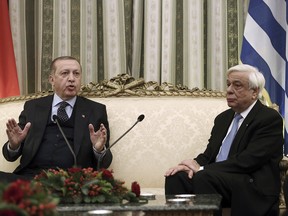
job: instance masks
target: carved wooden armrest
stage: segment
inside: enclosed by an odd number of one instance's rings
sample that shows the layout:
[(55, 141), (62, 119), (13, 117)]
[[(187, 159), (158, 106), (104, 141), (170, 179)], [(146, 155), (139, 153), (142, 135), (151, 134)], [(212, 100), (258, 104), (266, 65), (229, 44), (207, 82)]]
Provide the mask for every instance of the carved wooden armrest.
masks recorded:
[(281, 185), (280, 198), (280, 207), (281, 207), (285, 208), (286, 206), (285, 200), (283, 187), (285, 179), (288, 174), (287, 169), (288, 171), (288, 160), (287, 158), (283, 158), (280, 162), (279, 164), (280, 172)]

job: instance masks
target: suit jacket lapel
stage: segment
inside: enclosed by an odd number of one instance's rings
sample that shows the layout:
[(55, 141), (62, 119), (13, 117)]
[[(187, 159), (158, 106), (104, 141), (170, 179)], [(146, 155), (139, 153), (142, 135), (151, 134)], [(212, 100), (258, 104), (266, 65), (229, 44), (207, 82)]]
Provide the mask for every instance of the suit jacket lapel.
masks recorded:
[[(84, 101), (83, 103), (83, 98), (79, 97), (78, 96), (75, 105), (75, 116), (74, 135), (74, 148), (76, 156), (78, 154), (82, 143), (85, 139), (85, 133), (87, 133), (88, 129), (88, 114), (89, 116), (87, 105), (86, 107)], [(88, 139), (89, 139), (90, 142), (90, 136)]]
[(50, 117), (49, 113), (50, 113), (53, 96), (48, 96), (46, 100), (41, 101), (35, 105), (35, 118), (33, 122), (34, 123), (33, 128), (33, 132), (30, 134), (33, 134), (34, 144), (32, 148), (32, 154), (35, 154), (38, 149), (39, 146), (42, 141), (43, 135), (45, 131), (47, 124), (49, 116)]
[[(223, 139), (224, 139), (226, 135), (230, 125), (233, 119), (235, 112), (231, 109), (230, 108), (230, 112), (227, 117), (226, 115), (225, 118), (225, 119), (220, 120), (224, 123), (222, 123), (222, 127), (217, 129), (217, 136), (218, 142), (217, 140), (218, 145), (218, 147), (217, 145), (218, 150), (215, 156), (217, 155), (219, 150), (222, 145)], [(228, 121), (226, 120), (229, 119)]]
[(241, 140), (250, 124), (253, 120), (261, 107), (263, 104), (259, 101), (258, 100), (247, 116), (244, 120), (239, 129), (235, 137), (230, 150), (230, 153), (237, 151), (238, 148)]

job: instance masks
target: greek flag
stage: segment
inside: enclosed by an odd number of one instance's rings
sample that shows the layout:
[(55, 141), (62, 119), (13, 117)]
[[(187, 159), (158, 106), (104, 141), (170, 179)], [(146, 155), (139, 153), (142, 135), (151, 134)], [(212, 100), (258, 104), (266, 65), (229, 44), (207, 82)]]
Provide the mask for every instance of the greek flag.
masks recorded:
[(288, 90), (288, 67), (287, 63), (288, 49), (288, 45), (286, 42), (288, 38), (288, 34), (285, 33), (288, 29), (287, 24), (287, 7), (286, 0), (250, 0), (244, 33), (241, 55), (241, 60), (243, 63), (252, 65), (258, 68), (263, 74), (266, 80), (266, 84), (265, 87), (269, 94), (272, 102), (277, 104), (279, 107), (279, 111), (284, 119), (285, 125), (284, 134), (285, 138), (284, 153), (286, 156), (288, 153), (288, 138), (287, 134), (288, 124), (288, 102), (287, 98)]

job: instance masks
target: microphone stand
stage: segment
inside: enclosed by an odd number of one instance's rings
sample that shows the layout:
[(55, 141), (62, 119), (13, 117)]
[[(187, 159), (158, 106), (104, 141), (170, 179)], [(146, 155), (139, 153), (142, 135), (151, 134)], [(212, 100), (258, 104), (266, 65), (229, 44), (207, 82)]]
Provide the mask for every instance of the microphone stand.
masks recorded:
[(136, 122), (122, 135), (107, 148), (100, 154), (98, 159), (97, 168), (98, 172), (100, 170), (100, 166), (103, 158), (104, 157), (106, 152), (110, 149), (121, 139), (131, 130), (137, 125), (135, 124), (137, 124), (143, 120), (145, 116), (143, 114), (138, 117)]

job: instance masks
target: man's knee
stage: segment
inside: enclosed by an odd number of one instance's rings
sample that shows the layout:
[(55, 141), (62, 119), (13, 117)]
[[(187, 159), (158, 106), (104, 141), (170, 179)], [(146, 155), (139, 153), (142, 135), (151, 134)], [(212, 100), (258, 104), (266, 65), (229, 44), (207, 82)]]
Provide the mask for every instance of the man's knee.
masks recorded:
[(179, 172), (171, 176), (166, 177), (165, 180), (165, 194), (167, 195), (180, 194), (185, 193), (189, 193), (188, 189), (190, 184), (187, 173), (183, 172)]
[(195, 193), (203, 194), (208, 193), (206, 194), (216, 193), (217, 183), (217, 178), (215, 178), (214, 172), (210, 170), (203, 170), (198, 172), (193, 176), (192, 185), (193, 188)]
[(200, 192), (200, 194), (202, 190), (206, 191), (206, 186), (209, 185), (209, 191), (211, 187), (211, 181), (213, 174), (208, 170), (204, 170), (196, 173), (192, 178), (192, 179), (188, 178), (188, 174), (185, 172), (179, 172), (171, 176), (166, 177), (165, 182), (165, 194), (167, 195), (180, 194), (195, 193)]
[(208, 177), (208, 180), (211, 176), (211, 173), (207, 170), (200, 170), (202, 171), (198, 171), (195, 175), (194, 173), (193, 179), (193, 183), (196, 184), (198, 184), (198, 182), (200, 183), (207, 180)]

